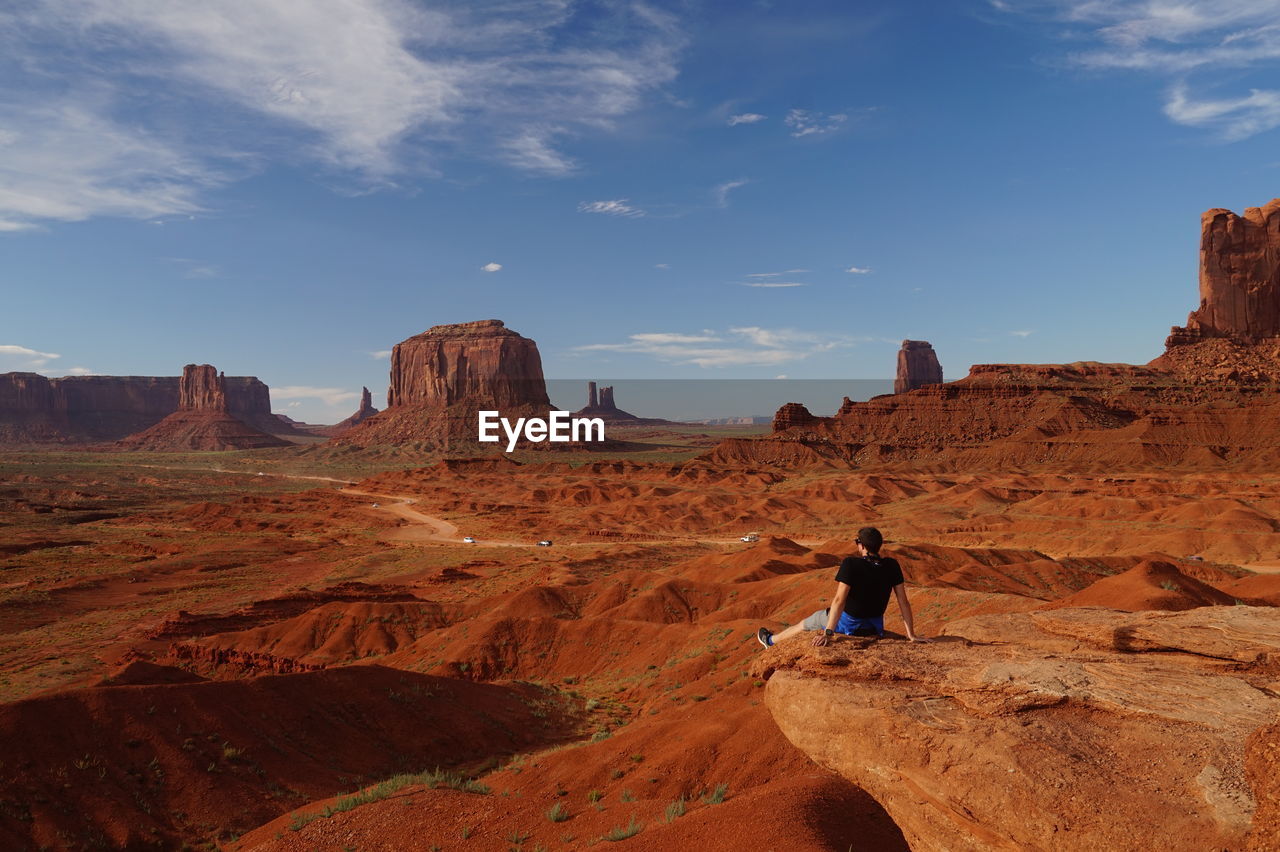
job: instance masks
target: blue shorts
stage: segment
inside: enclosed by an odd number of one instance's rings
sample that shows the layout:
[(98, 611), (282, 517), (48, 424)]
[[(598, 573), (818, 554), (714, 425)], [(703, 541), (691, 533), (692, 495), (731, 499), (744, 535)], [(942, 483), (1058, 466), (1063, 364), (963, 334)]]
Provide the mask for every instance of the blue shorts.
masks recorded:
[[(836, 627), (836, 632), (848, 635), (869, 636), (884, 636), (883, 617), (865, 618), (854, 618), (846, 612), (841, 614)], [(827, 624), (830, 610), (823, 609), (814, 612), (804, 620), (803, 625), (805, 630), (823, 630)]]

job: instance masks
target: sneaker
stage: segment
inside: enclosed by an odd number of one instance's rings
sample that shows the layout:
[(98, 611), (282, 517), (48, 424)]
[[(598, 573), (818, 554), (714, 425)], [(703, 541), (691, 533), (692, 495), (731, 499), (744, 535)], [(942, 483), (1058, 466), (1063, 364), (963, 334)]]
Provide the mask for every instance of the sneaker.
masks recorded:
[(773, 644), (773, 633), (766, 628), (762, 627), (757, 632), (757, 639), (764, 647), (771, 647)]

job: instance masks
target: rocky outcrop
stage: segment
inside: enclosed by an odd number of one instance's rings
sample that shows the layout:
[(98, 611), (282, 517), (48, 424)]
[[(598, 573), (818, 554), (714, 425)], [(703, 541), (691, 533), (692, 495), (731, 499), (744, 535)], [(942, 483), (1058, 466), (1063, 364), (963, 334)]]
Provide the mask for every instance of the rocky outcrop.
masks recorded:
[(1249, 344), (1280, 336), (1280, 201), (1279, 197), (1260, 208), (1248, 208), (1242, 216), (1221, 208), (1208, 210), (1202, 216), (1199, 284), (1201, 305), (1189, 315), (1186, 327), (1174, 327), (1167, 342), (1169, 347), (1193, 344), (1208, 338), (1224, 337)]
[(362, 387), (361, 401), (358, 409), (354, 414), (335, 425), (329, 426), (304, 426), (305, 430), (312, 434), (334, 437), (344, 434), (351, 429), (378, 414), (379, 410), (372, 405), (370, 390), (366, 387)]
[(388, 410), (404, 407), (443, 408), (474, 401), (482, 402), (498, 410), (532, 407), (547, 410), (550, 406), (536, 343), (505, 327), (501, 320), (484, 320), (472, 322), (437, 326), (397, 344), (392, 350), (390, 382), (387, 399)]
[(499, 319), (436, 326), (393, 347), (386, 410), (367, 419), (336, 439), (360, 445), (422, 443), (437, 446), (476, 442), (478, 410), (498, 410), (503, 417), (544, 416), (551, 409), (536, 343), (505, 327)]
[(894, 394), (902, 394), (921, 387), (943, 383), (943, 376), (941, 366), (931, 344), (926, 341), (903, 340), (897, 356), (897, 368), (894, 389)]
[(588, 381), (588, 402), (585, 407), (577, 411), (573, 412), (573, 416), (599, 418), (608, 423), (652, 424), (666, 422), (658, 419), (645, 419), (618, 408), (615, 402), (613, 386), (598, 387), (596, 382)]
[(778, 409), (772, 422), (773, 432), (780, 432), (790, 429), (806, 426), (818, 420), (802, 403), (786, 403)]
[(834, 417), (821, 417), (777, 431), (768, 438), (736, 441), (731, 454), (713, 451), (702, 458), (727, 462), (730, 457), (749, 466), (803, 456), (778, 444), (799, 445), (824, 462), (857, 467), (888, 462), (920, 462), (960, 470), (1067, 464), (1078, 470), (1161, 468), (1266, 470), (1280, 462), (1280, 399), (1264, 385), (1189, 383), (1182, 376), (1146, 367), (1085, 362), (1065, 365), (975, 365), (966, 379), (859, 402), (846, 402)]
[(185, 365), (179, 391), (179, 411), (193, 411), (228, 412), (225, 389), (225, 376), (219, 374), (212, 365)]
[[(49, 379), (37, 373), (0, 373), (0, 443), (86, 443), (114, 441), (148, 428), (179, 408), (180, 377), (112, 376), (77, 376)], [(255, 377), (225, 377), (223, 386), (230, 414), (259, 430), (274, 434), (295, 434), (291, 428), (271, 412), (268, 386)]]
[(179, 386), (179, 408), (156, 424), (117, 443), (119, 449), (161, 451), (197, 451), (253, 449), (289, 445), (288, 441), (254, 428), (229, 413), (225, 377), (207, 365), (185, 365)]
[(1275, 683), (1280, 659), (1280, 610), (1232, 605), (1171, 613), (1083, 609), (977, 616), (953, 622), (933, 644), (845, 639), (820, 649), (795, 639), (762, 653), (754, 674), (769, 677), (765, 701), (782, 732), (817, 763), (839, 773), (874, 796), (901, 827), (912, 848), (962, 850), (1241, 849), (1255, 837), (1274, 837), (1275, 785), (1266, 769), (1276, 764), (1274, 723), (1280, 710)]
[(1274, 392), (1280, 381), (1280, 201), (1236, 215), (1224, 210), (1209, 210), (1203, 217), (1200, 308), (1169, 338), (1166, 352), (1145, 366), (1091, 362), (1063, 364), (975, 364), (964, 379), (943, 384), (932, 348), (922, 341), (903, 341), (894, 394), (856, 403), (846, 399), (835, 416), (808, 418), (796, 407), (777, 412), (774, 434), (755, 443), (741, 441), (714, 449), (702, 458), (742, 464), (768, 464), (770, 459), (812, 459), (815, 464), (857, 467), (877, 463), (920, 462), (956, 469), (1069, 464), (1084, 471), (1159, 466), (1163, 468), (1264, 470), (1280, 463), (1280, 399)]

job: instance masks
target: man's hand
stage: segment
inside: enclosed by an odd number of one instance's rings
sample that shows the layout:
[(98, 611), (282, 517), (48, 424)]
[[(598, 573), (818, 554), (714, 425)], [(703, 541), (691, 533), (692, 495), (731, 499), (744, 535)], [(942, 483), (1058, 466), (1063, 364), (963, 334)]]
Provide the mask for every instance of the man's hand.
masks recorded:
[(812, 645), (819, 647), (827, 645), (829, 642), (830, 631), (824, 631), (819, 633), (812, 641)]

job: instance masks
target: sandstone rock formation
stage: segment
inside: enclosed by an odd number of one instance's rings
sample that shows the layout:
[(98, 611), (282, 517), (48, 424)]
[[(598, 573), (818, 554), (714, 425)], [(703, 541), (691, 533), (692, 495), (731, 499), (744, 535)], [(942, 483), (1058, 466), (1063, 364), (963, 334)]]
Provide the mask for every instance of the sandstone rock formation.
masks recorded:
[(393, 346), (386, 410), (368, 419), (338, 437), (340, 441), (364, 445), (421, 442), (439, 446), (455, 442), (476, 442), (478, 410), (498, 410), (503, 417), (544, 416), (551, 407), (536, 343), (505, 327), (499, 319), (437, 326)]
[(936, 358), (923, 342), (903, 341), (895, 394), (857, 403), (846, 400), (835, 416), (809, 419), (791, 405), (777, 412), (773, 437), (754, 441), (731, 439), (704, 456), (708, 461), (738, 464), (770, 464), (775, 460), (852, 467), (881, 462), (925, 462), (955, 469), (1064, 464), (1099, 470), (1156, 464), (1186, 468), (1269, 469), (1280, 462), (1280, 397), (1274, 392), (1280, 385), (1280, 201), (1238, 216), (1222, 209), (1204, 213), (1200, 308), (1168, 339), (1166, 353), (1144, 366), (1090, 362), (1039, 365), (975, 364), (965, 378), (945, 384), (927, 384), (908, 393), (916, 374), (931, 370)]
[(617, 408), (614, 397), (614, 390), (612, 386), (597, 387), (597, 383), (593, 381), (588, 381), (588, 404), (580, 410), (573, 412), (573, 416), (600, 418), (609, 423), (659, 423), (664, 421), (640, 418), (630, 413)]
[(821, 649), (794, 639), (760, 655), (755, 674), (769, 677), (765, 700), (783, 733), (812, 759), (866, 789), (887, 809), (914, 848), (960, 850), (1241, 849), (1255, 837), (1275, 838), (1275, 786), (1266, 769), (1276, 765), (1274, 724), (1280, 711), (1275, 681), (1280, 653), (1280, 613), (1276, 609), (1237, 606), (1134, 614), (1093, 608), (978, 616), (954, 621), (934, 644), (847, 639)]
[(162, 451), (211, 450), (237, 450), (289, 445), (288, 441), (256, 429), (230, 414), (226, 390), (226, 379), (211, 365), (185, 365), (179, 388), (179, 409), (154, 425), (117, 443), (121, 449)]
[(802, 403), (786, 403), (777, 410), (772, 423), (774, 432), (780, 432), (790, 429), (805, 426), (818, 420)]
[(389, 410), (404, 407), (445, 408), (463, 402), (482, 401), (499, 410), (530, 406), (546, 409), (550, 406), (536, 343), (505, 327), (501, 320), (484, 320), (437, 326), (393, 346), (387, 404)]
[(894, 394), (901, 394), (928, 385), (941, 384), (943, 380), (942, 369), (935, 352), (928, 341), (903, 340), (902, 344), (897, 356), (897, 370), (894, 385)]
[(361, 401), (358, 410), (348, 418), (332, 426), (308, 426), (305, 430), (313, 434), (331, 437), (342, 435), (354, 427), (378, 414), (379, 410), (372, 406), (370, 390), (366, 387), (362, 387)]
[[(81, 443), (114, 441), (148, 428), (178, 409), (180, 377), (106, 376), (76, 376), (50, 379), (35, 373), (12, 372), (0, 375), (0, 443)], [(224, 386), (229, 414), (260, 430), (273, 434), (290, 435), (296, 432), (270, 411), (269, 387), (255, 377), (226, 377)]]
[(179, 411), (189, 411), (202, 410), (216, 412), (227, 412), (228, 408), (225, 389), (225, 376), (219, 374), (212, 365), (187, 365), (184, 369), (179, 390)]
[(1203, 213), (1199, 273), (1200, 307), (1189, 315), (1186, 327), (1174, 327), (1167, 342), (1170, 347), (1195, 343), (1208, 338), (1223, 337), (1250, 344), (1280, 336), (1280, 197), (1261, 208), (1248, 208), (1242, 217), (1227, 209), (1212, 209)]

